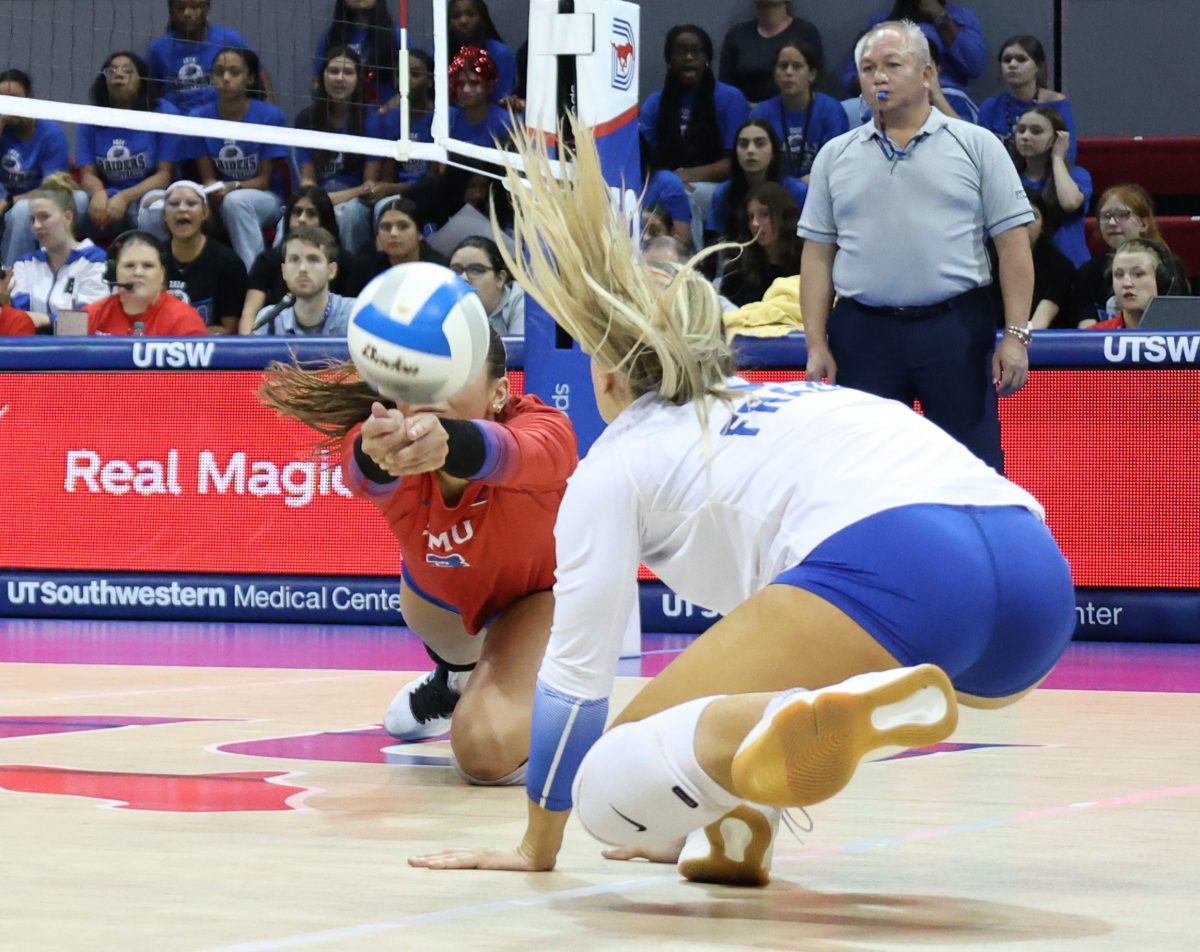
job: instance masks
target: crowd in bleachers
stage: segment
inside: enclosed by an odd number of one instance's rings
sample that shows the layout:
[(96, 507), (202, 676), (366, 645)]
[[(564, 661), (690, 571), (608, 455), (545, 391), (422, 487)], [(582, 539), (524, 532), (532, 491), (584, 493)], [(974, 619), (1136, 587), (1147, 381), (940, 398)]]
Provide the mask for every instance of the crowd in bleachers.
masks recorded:
[[(446, 262), (476, 287), (500, 333), (523, 333), (523, 299), (490, 239), (490, 199), (505, 220), (503, 192), (484, 169), (367, 157), (350, 153), (80, 124), (72, 160), (63, 127), (48, 119), (1, 117), (0, 184), (3, 333), (50, 332), (61, 310), (88, 310), (90, 331), (100, 331), (98, 302), (109, 298), (106, 332), (155, 333), (160, 324), (148, 311), (158, 260), (163, 290), (196, 314), (185, 326), (194, 333), (336, 334), (344, 331), (343, 307), (380, 271), (407, 260)], [(644, 165), (643, 222), (646, 243), (669, 236), (684, 255), (717, 243), (735, 243), (705, 262), (732, 311), (779, 299), (776, 282), (799, 274), (801, 249), (796, 230), (813, 161), (825, 143), (873, 119), (852, 63), (828, 64), (819, 25), (793, 14), (790, 2), (759, 0), (754, 16), (725, 33), (717, 60), (713, 38), (699, 25), (677, 24), (664, 37), (665, 83), (641, 103), (640, 126)], [(1050, 87), (1043, 45), (1033, 36), (1013, 36), (999, 46), (998, 68), (1004, 91), (976, 105), (966, 88), (989, 67), (982, 27), (970, 5), (939, 0), (894, 0), (870, 20), (911, 18), (928, 38), (935, 65), (930, 104), (944, 114), (991, 129), (1007, 146), (1038, 218), (1030, 228), (1037, 278), (1031, 319), (1035, 328), (1136, 326), (1119, 284), (1149, 269), (1155, 293), (1189, 293), (1189, 269), (1170, 249), (1155, 220), (1151, 188), (1111, 181), (1093, 202), (1093, 176), (1077, 163), (1080, 137), (1069, 98)], [(395, 71), (399, 31), (382, 0), (335, 0), (313, 57), (312, 99), (291, 121), (275, 103), (274, 83), (246, 36), (210, 21), (210, 0), (168, 0), (170, 27), (143, 51), (114, 51), (104, 59), (89, 94), (96, 106), (397, 139), (401, 116)], [(484, 0), (449, 0), (451, 136), (482, 146), (505, 140), (523, 105), (525, 51), (505, 45)], [(410, 139), (430, 143), (435, 72), (429, 53), (414, 49), (409, 60)], [(31, 98), (34, 84), (24, 71), (0, 72), (0, 94)], [(1121, 243), (1136, 239), (1137, 268), (1112, 259)], [(126, 255), (145, 260), (137, 277), (121, 278)], [(801, 326), (798, 304), (784, 306), (782, 320)], [(846, 88), (832, 96), (835, 74)]]

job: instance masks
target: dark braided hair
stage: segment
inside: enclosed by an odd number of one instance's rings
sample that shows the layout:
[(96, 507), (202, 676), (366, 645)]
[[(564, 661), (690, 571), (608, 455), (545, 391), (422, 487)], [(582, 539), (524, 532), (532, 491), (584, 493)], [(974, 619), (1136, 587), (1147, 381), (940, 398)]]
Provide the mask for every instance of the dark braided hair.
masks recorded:
[[(655, 133), (655, 142), (651, 156), (651, 166), (656, 169), (688, 168), (711, 163), (724, 157), (714, 95), (716, 81), (710, 65), (705, 68), (699, 88), (694, 95), (691, 112), (686, 130), (680, 134), (680, 115), (684, 93), (679, 81), (668, 68), (660, 100)], [(712, 38), (701, 27), (686, 24), (673, 27), (668, 33), (664, 45), (664, 58), (669, 64), (672, 48), (680, 36), (693, 35), (699, 39), (706, 58), (711, 65), (713, 54)]]

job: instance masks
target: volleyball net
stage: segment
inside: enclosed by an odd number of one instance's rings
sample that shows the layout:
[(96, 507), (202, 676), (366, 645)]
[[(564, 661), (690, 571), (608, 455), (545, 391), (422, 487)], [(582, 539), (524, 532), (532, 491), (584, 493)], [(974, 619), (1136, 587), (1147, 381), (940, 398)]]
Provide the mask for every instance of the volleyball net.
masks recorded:
[[(467, 160), (501, 164), (505, 157), (490, 143), (454, 137), (448, 73), (452, 52), (445, 1), (410, 4), (403, 0), (380, 0), (369, 25), (333, 17), (351, 6), (342, 0), (296, 0), (284, 5), (264, 0), (95, 0), (86, 4), (67, 0), (16, 0), (5, 5), (5, 18), (0, 23), (0, 75), (0, 113), (11, 135), (5, 137), (4, 171), (21, 172), (32, 156), (9, 141), (19, 120), (43, 120), (63, 125), (76, 169), (92, 162), (93, 157), (79, 153), (78, 127), (89, 126), (187, 140), (242, 142), (294, 150), (422, 163)], [(227, 47), (249, 49), (258, 66), (266, 93), (249, 96), (271, 108), (251, 107), (238, 122), (220, 118), (221, 112), (204, 108), (218, 101), (219, 78), (212, 71), (214, 52)], [(357, 96), (371, 120), (352, 130), (298, 128), (300, 114), (341, 115), (323, 71), (338, 41), (355, 53), (360, 72)], [(515, 53), (523, 43), (528, 17), (525, 4), (512, 4), (518, 14), (505, 17), (505, 62), (500, 65), (506, 99), (516, 85)], [(115, 53), (131, 53), (143, 60), (150, 75), (149, 94), (128, 102), (116, 92), (130, 80), (113, 77), (130, 65)], [(181, 41), (178, 27), (201, 14), (208, 18), (203, 43)], [(428, 64), (432, 89), (411, 87), (409, 66), (415, 59)], [(111, 162), (137, 161), (117, 144)]]

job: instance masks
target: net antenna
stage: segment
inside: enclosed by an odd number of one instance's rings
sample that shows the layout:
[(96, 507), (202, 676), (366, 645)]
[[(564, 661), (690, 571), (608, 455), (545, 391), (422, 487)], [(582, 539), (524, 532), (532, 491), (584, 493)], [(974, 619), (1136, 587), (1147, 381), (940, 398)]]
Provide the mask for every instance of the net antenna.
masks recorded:
[(396, 145), (396, 159), (401, 162), (407, 161), (411, 154), (411, 124), (409, 106), (410, 78), (409, 73), (408, 20), (408, 0), (399, 0), (399, 20), (400, 38), (398, 54), (397, 88), (400, 101), (400, 137)]

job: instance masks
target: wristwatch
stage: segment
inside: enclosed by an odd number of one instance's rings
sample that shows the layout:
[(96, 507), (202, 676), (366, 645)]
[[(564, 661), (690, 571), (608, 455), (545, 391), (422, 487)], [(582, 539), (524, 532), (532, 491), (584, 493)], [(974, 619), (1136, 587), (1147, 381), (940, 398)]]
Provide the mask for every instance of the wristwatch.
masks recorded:
[(1005, 333), (1014, 337), (1019, 341), (1026, 346), (1030, 345), (1033, 338), (1033, 334), (1031, 328), (1027, 325), (1023, 327), (1009, 325), (1005, 327)]

